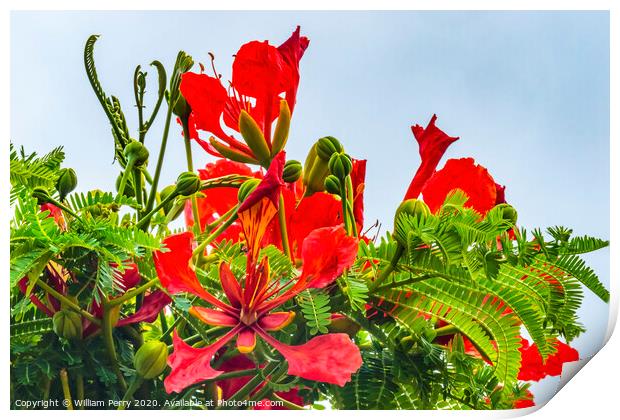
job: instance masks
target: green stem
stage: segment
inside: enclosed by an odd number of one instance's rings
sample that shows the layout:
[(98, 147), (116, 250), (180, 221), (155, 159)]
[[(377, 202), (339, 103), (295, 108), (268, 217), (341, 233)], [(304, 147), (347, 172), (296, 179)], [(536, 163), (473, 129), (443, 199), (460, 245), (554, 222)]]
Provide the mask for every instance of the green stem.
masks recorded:
[(91, 322), (99, 326), (101, 322), (91, 314), (86, 311), (82, 309), (75, 303), (71, 301), (51, 287), (45, 283), (41, 279), (37, 279), (36, 284), (49, 294), (53, 296), (57, 299), (62, 302), (62, 304), (70, 308)]
[(52, 204), (69, 214), (76, 219), (82, 223), (83, 223), (83, 221), (80, 216), (79, 216), (72, 210), (68, 207), (62, 203), (50, 197), (48, 197), (47, 201)]
[(51, 379), (46, 375), (44, 375), (42, 389), (43, 387), (43, 396), (42, 400), (46, 402), (49, 398), (50, 391), (51, 387)]
[(133, 379), (123, 397), (121, 403), (118, 408), (118, 410), (124, 410), (127, 404), (132, 398), (134, 393), (137, 391), (144, 381), (144, 379), (137, 374)]
[(113, 328), (112, 311), (113, 306), (109, 306), (109, 302), (103, 301), (103, 317), (102, 332), (105, 345), (112, 368), (123, 391), (127, 391), (127, 385), (118, 363), (112, 332)]
[(111, 308), (119, 305), (127, 301), (136, 296), (141, 294), (147, 290), (151, 287), (157, 285), (160, 279), (156, 278), (149, 281), (143, 285), (137, 288), (130, 290), (116, 299), (113, 299), (108, 302), (108, 306)]
[[(142, 192), (143, 194), (142, 185), (142, 174), (139, 168), (133, 168), (132, 172), (133, 174), (135, 194), (136, 201), (137, 203), (140, 207), (142, 210)], [(140, 213), (139, 211), (138, 214)]]
[[(129, 177), (129, 176), (132, 172), (135, 161), (135, 158), (130, 158), (126, 165), (125, 170), (123, 173), (123, 175), (119, 184), (117, 196), (115, 198), (115, 202), (119, 201), (123, 195), (127, 181)], [(134, 192), (137, 194), (137, 191)]]
[[(182, 122), (184, 139), (186, 156), (187, 163), (187, 167), (189, 172), (194, 172), (193, 164), (193, 160), (191, 146), (191, 140), (189, 134), (189, 130), (188, 117), (183, 117), (185, 118), (181, 118)], [(191, 195), (192, 214), (194, 221), (193, 229), (195, 234), (197, 235), (201, 233), (201, 227), (199, 211), (195, 194)]]
[(67, 371), (63, 367), (60, 371), (59, 375), (62, 387), (63, 393), (64, 398), (67, 403), (67, 410), (74, 410), (71, 394), (68, 377)]
[[(159, 318), (161, 326), (161, 330), (163, 331), (167, 331), (168, 329), (168, 325), (166, 317), (165, 311), (163, 308), (159, 313)], [(171, 340), (170, 337), (166, 337), (163, 341), (167, 344), (171, 344)]]
[(345, 180), (347, 188), (346, 191), (347, 201), (346, 199), (347, 205), (347, 210), (349, 214), (352, 226), (353, 234), (356, 238), (358, 235), (358, 230), (353, 209), (354, 204), (354, 200), (352, 180), (350, 175), (348, 175)]
[(279, 205), (278, 212), (280, 228), (282, 244), (286, 256), (294, 262), (295, 262), (292, 257), (289, 242), (287, 230), (286, 218), (286, 214), (284, 198), (282, 192), (281, 192), (279, 196)]
[(446, 326), (438, 328), (434, 330), (437, 337), (442, 336), (448, 335), (455, 334), (460, 332), (460, 330), (452, 325), (446, 325)]
[[(82, 373), (78, 373), (76, 377), (76, 396), (78, 401), (82, 402), (84, 399), (85, 394), (84, 393), (84, 378)], [(79, 408), (80, 409), (84, 409), (84, 405), (80, 403)]]
[(391, 282), (378, 287), (372, 290), (372, 293), (375, 293), (381, 291), (399, 287), (416, 283), (425, 280), (432, 278), (437, 276), (430, 274), (425, 274), (420, 276), (411, 278), (397, 282)]
[(228, 218), (237, 211), (238, 207), (234, 206), (221, 216), (217, 219), (211, 223), (205, 226), (205, 231), (210, 231), (212, 230), (219, 225), (226, 219)]
[(169, 202), (175, 198), (177, 196), (173, 193), (168, 196), (163, 200), (154, 208), (147, 214), (143, 216), (143, 217), (136, 225), (137, 227), (141, 229), (142, 227), (147, 226), (150, 221), (151, 217), (167, 204)]
[(283, 406), (291, 410), (305, 410), (305, 408), (299, 405), (293, 403), (281, 397), (274, 392), (272, 395), (272, 397), (274, 400), (282, 402)]
[(212, 232), (193, 252), (192, 256), (195, 257), (201, 254), (207, 246), (217, 238), (221, 234), (231, 225), (235, 222), (238, 216), (235, 212), (231, 217), (219, 226), (219, 228)]
[(397, 247), (394, 255), (389, 264), (380, 274), (377, 278), (371, 285), (370, 290), (371, 292), (375, 291), (378, 287), (382, 285), (389, 276), (395, 269), (398, 263), (404, 252), (404, 248), (401, 244), (397, 244)]
[(153, 206), (160, 176), (167, 143), (170, 125), (172, 113), (172, 105), (169, 104), (164, 127), (164, 130), (159, 152), (158, 159), (149, 196), (146, 207), (146, 211), (150, 212)]

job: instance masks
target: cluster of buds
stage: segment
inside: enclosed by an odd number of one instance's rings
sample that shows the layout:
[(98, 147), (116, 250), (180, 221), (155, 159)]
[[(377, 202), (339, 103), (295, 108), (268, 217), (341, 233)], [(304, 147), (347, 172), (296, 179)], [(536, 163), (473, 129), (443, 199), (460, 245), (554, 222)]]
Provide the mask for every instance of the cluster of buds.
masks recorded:
[[(348, 165), (342, 162), (340, 156), (345, 156), (342, 144), (334, 137), (328, 136), (319, 139), (312, 147), (306, 159), (304, 166), (303, 181), (305, 188), (305, 195), (309, 196), (316, 192), (324, 192), (329, 184), (328, 192), (338, 194), (340, 190), (339, 185), (337, 192), (333, 187), (334, 180), (340, 183), (340, 178), (332, 172), (332, 167), (340, 175), (344, 174), (347, 167), (349, 172), (351, 168), (350, 159)], [(334, 160), (330, 166), (330, 161), (334, 156)], [(326, 179), (332, 175), (336, 178)], [(348, 173), (342, 178), (344, 179)]]

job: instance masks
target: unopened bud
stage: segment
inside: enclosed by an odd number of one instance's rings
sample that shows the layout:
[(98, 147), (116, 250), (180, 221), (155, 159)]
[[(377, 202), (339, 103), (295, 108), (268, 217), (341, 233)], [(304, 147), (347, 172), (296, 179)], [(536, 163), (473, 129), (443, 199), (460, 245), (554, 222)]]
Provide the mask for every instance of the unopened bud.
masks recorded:
[(193, 172), (183, 172), (178, 176), (176, 183), (175, 190), (178, 195), (189, 196), (195, 193), (200, 190), (201, 185), (201, 181), (198, 175)]
[(124, 154), (128, 161), (133, 161), (135, 166), (138, 167), (144, 165), (148, 161), (149, 155), (148, 149), (140, 142), (135, 140), (132, 140), (125, 146), (124, 150)]
[(318, 157), (327, 162), (328, 162), (333, 154), (342, 152), (343, 148), (340, 142), (335, 138), (331, 136), (326, 136), (318, 140), (316, 144), (316, 150)]
[(324, 182), (325, 190), (331, 194), (338, 195), (340, 195), (341, 192), (340, 187), (340, 180), (334, 175), (328, 175), (330, 176), (326, 177)]
[(64, 309), (55, 313), (52, 320), (53, 322), (53, 330), (58, 336), (69, 340), (74, 340), (82, 338), (82, 320), (80, 315), (75, 312)]
[(148, 341), (139, 348), (134, 358), (134, 366), (138, 374), (145, 379), (152, 379), (160, 375), (166, 369), (168, 354), (168, 348), (166, 344), (160, 341)]
[(344, 153), (337, 153), (332, 155), (329, 161), (328, 166), (331, 174), (335, 175), (338, 179), (343, 180), (350, 174), (352, 167), (352, 162), (349, 156)]
[(515, 208), (508, 204), (503, 203), (496, 206), (490, 211), (495, 211), (500, 212), (502, 218), (508, 222), (513, 226), (515, 226), (517, 222), (518, 218), (518, 214)]
[[(175, 200), (170, 200), (165, 203), (163, 207), (164, 213), (169, 216), (169, 220), (174, 220), (179, 217), (183, 210), (183, 206), (179, 204), (177, 205)], [(169, 185), (161, 190), (160, 195), (161, 202), (165, 202), (170, 195), (174, 193), (176, 186), (174, 185)], [(174, 215), (169, 213), (174, 210)], [(178, 199), (184, 202), (184, 199)]]
[(256, 188), (259, 184), (261, 180), (254, 178), (245, 181), (240, 187), (238, 191), (238, 200), (241, 204)]
[(191, 108), (181, 93), (179, 92), (176, 99), (175, 103), (173, 105), (173, 113), (181, 119), (187, 119), (191, 112)]
[(48, 191), (45, 188), (39, 187), (33, 189), (32, 196), (32, 197), (36, 198), (39, 205), (45, 204), (50, 202), (51, 198)]
[(283, 180), (288, 183), (293, 183), (297, 181), (300, 177), (302, 173), (302, 166), (300, 162), (295, 160), (289, 160), (285, 165), (283, 171)]
[(59, 175), (55, 185), (58, 192), (60, 196), (61, 201), (71, 192), (76, 188), (77, 184), (77, 176), (75, 172), (72, 168), (64, 168), (59, 171)]
[[(394, 221), (394, 226), (396, 227), (399, 218), (404, 214), (414, 216), (418, 218), (424, 218), (428, 217), (431, 213), (430, 209), (423, 201), (415, 199), (408, 199), (401, 203), (396, 211)], [(394, 237), (398, 243), (406, 247), (407, 239), (398, 235), (398, 231), (399, 230), (395, 229), (394, 233)]]

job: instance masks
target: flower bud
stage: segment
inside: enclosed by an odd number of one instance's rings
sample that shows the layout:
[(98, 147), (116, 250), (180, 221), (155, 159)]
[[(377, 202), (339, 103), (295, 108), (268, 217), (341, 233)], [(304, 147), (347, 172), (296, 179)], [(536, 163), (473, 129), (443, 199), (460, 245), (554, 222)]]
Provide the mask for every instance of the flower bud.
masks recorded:
[(82, 320), (80, 315), (70, 310), (63, 309), (53, 314), (53, 330), (58, 336), (69, 340), (76, 340), (82, 338)]
[[(134, 197), (135, 195), (135, 191), (131, 177), (127, 177), (129, 178), (126, 181), (125, 186), (123, 192), (123, 196), (128, 197)], [(116, 190), (118, 191), (120, 187), (120, 183), (122, 179), (124, 173), (120, 173), (115, 182)]]
[(261, 165), (266, 167), (269, 166), (271, 153), (269, 147), (262, 131), (250, 114), (243, 110), (241, 110), (239, 118), (239, 129), (242, 136), (248, 146)]
[(77, 176), (75, 172), (72, 168), (64, 168), (59, 171), (59, 175), (56, 182), (55, 186), (60, 196), (61, 201), (71, 192), (76, 188), (77, 184)]
[(338, 179), (343, 180), (350, 174), (352, 167), (352, 162), (349, 156), (344, 153), (340, 152), (332, 155), (329, 161), (328, 166), (331, 174), (335, 175)]
[(135, 140), (132, 140), (125, 146), (124, 150), (124, 154), (128, 161), (134, 161), (134, 166), (138, 167), (144, 165), (148, 161), (149, 155), (148, 149), (140, 142)]
[[(183, 211), (183, 206), (175, 204), (175, 200), (171, 200), (164, 204), (163, 209), (165, 214), (170, 216), (170, 220), (174, 220), (179, 217), (179, 216)], [(160, 191), (160, 198), (163, 203), (175, 190), (176, 186), (174, 185), (168, 185)], [(176, 212), (172, 215), (168, 214), (173, 210)], [(182, 200), (183, 202), (186, 200)]]
[(198, 175), (193, 172), (182, 172), (177, 179), (175, 189), (176, 194), (184, 196), (189, 196), (195, 193), (200, 190), (201, 186), (201, 181)]
[(39, 205), (45, 204), (50, 202), (51, 198), (48, 191), (44, 188), (42, 187), (36, 187), (38, 188), (34, 188), (32, 193), (32, 197), (36, 199)]
[(325, 190), (331, 194), (338, 195), (340, 195), (341, 191), (340, 190), (340, 180), (334, 175), (328, 175), (330, 176), (326, 177), (324, 182)]
[(166, 344), (160, 341), (148, 341), (139, 348), (134, 358), (134, 366), (138, 374), (145, 379), (152, 379), (160, 375), (166, 369), (168, 354), (168, 348)]
[(342, 152), (343, 148), (340, 142), (335, 138), (331, 136), (326, 136), (318, 140), (316, 144), (316, 150), (318, 157), (327, 162), (328, 162), (333, 154)]
[(300, 162), (295, 160), (291, 160), (286, 162), (283, 170), (283, 180), (288, 183), (293, 183), (297, 181), (300, 177), (302, 172), (302, 166)]
[(517, 212), (515, 208), (508, 204), (503, 203), (496, 206), (492, 211), (497, 211), (501, 213), (502, 218), (508, 222), (513, 226), (515, 226), (517, 222), (518, 216)]
[[(419, 218), (424, 218), (428, 217), (431, 213), (430, 209), (423, 201), (415, 199), (409, 199), (402, 202), (397, 209), (395, 215), (394, 222), (394, 226), (396, 227), (399, 217), (404, 214), (415, 216)], [(407, 239), (397, 234), (397, 230), (395, 229), (394, 237), (401, 245), (406, 246)]]
[(345, 333), (351, 337), (355, 336), (360, 329), (360, 325), (354, 321), (345, 316), (338, 314), (332, 314), (331, 318), (331, 322), (328, 326), (329, 333)]
[(176, 101), (173, 105), (173, 113), (181, 119), (187, 119), (191, 112), (191, 108), (182, 94), (179, 92), (177, 96)]
[(238, 200), (241, 204), (256, 188), (259, 184), (261, 180), (254, 178), (245, 181), (240, 187), (238, 191)]

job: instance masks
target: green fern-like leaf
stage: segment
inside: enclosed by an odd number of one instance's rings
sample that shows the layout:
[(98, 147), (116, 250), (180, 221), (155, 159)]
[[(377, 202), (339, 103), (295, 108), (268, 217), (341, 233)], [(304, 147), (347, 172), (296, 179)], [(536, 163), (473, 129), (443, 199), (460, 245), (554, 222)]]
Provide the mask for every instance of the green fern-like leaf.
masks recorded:
[(327, 326), (330, 324), (331, 310), (329, 297), (325, 292), (308, 289), (297, 295), (297, 301), (301, 309), (301, 311), (308, 325), (310, 334), (313, 335), (320, 333), (324, 334), (328, 332)]

